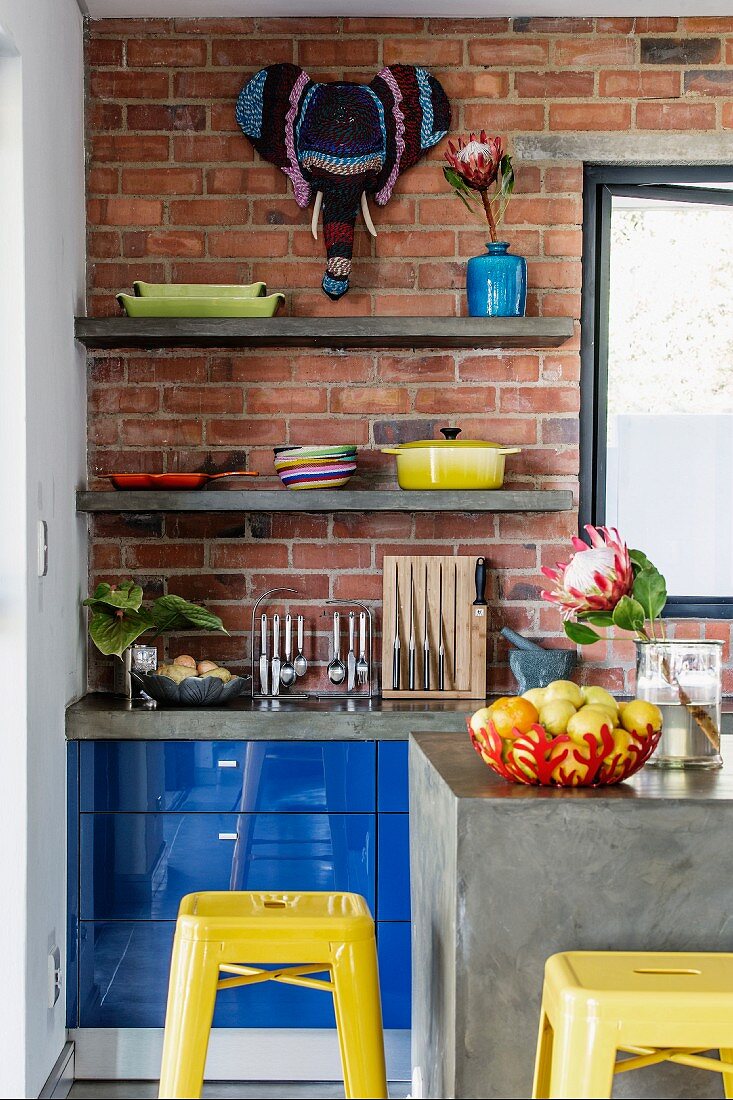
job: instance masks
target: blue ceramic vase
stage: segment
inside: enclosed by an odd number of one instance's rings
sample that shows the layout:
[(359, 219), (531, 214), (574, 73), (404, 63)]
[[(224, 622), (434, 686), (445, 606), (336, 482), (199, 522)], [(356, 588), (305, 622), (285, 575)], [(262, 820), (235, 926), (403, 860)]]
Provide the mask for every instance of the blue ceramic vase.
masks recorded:
[(509, 244), (505, 242), (487, 243), (487, 254), (469, 258), (467, 266), (467, 294), (469, 315), (475, 317), (489, 316), (504, 317), (524, 315), (526, 305), (527, 267), (525, 258), (508, 254)]

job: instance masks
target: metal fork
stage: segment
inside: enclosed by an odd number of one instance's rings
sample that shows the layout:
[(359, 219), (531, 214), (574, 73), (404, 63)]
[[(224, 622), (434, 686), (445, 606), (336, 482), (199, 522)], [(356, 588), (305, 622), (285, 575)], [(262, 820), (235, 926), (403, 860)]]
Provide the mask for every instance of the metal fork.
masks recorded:
[(358, 683), (363, 686), (367, 684), (369, 672), (369, 666), (366, 659), (366, 612), (361, 612), (359, 618), (359, 658), (356, 667), (356, 671)]

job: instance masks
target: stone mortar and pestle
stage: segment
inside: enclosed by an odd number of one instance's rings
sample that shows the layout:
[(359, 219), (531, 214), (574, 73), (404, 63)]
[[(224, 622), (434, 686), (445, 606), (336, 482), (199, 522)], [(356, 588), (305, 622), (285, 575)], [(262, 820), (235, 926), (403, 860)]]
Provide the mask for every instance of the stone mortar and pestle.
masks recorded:
[(501, 631), (501, 635), (516, 648), (510, 650), (509, 659), (510, 667), (517, 681), (519, 695), (531, 689), (544, 687), (555, 680), (569, 678), (577, 662), (577, 654), (575, 650), (557, 649), (546, 649), (506, 626)]

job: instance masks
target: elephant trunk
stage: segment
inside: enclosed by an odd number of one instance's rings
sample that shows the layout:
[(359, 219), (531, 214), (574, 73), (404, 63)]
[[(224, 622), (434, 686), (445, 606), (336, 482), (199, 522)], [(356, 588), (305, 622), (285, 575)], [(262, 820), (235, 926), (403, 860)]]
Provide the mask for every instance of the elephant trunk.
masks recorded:
[(327, 250), (327, 264), (322, 283), (323, 290), (334, 301), (339, 299), (348, 290), (353, 248), (355, 223), (360, 206), (361, 194), (364, 186), (362, 181), (344, 179), (335, 186), (324, 187), (322, 209), (323, 217), (324, 237)]

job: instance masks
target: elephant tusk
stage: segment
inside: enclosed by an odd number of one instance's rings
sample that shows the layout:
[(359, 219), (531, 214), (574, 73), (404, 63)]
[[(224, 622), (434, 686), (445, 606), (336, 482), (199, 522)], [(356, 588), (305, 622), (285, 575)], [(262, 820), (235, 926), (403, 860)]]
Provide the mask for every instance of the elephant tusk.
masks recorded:
[(377, 237), (377, 232), (372, 220), (365, 190), (361, 195), (361, 208), (365, 224), (369, 232), (373, 237)]
[(311, 231), (314, 239), (318, 240), (318, 223), (323, 197), (323, 191), (318, 191), (314, 202), (311, 225)]

